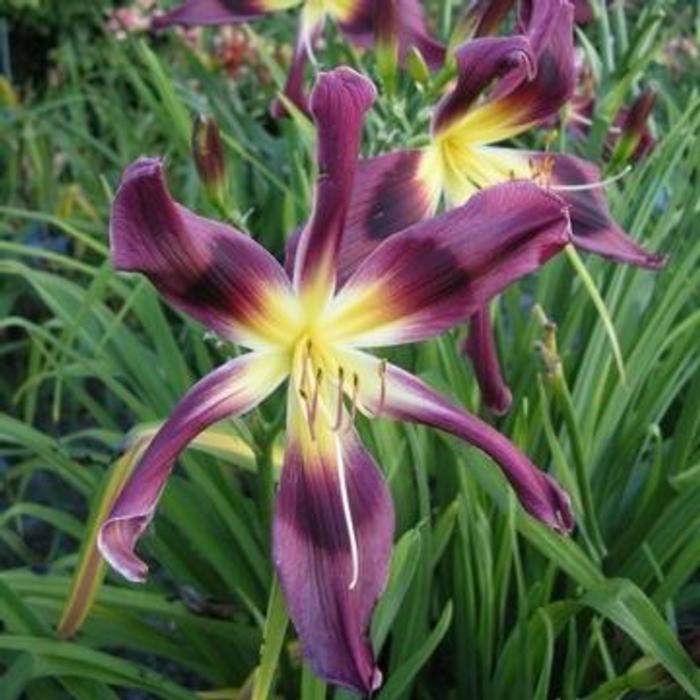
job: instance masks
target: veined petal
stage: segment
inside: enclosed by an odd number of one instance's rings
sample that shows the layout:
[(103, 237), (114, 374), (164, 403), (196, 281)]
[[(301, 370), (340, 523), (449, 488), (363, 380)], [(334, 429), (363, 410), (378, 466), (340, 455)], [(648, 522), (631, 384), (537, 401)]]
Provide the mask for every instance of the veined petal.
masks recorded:
[(463, 350), (471, 359), (484, 403), (493, 413), (500, 414), (506, 413), (512, 404), (512, 395), (503, 377), (488, 306), (483, 306), (469, 319), (469, 334), (463, 345)]
[(617, 261), (651, 269), (664, 267), (666, 256), (649, 252), (631, 238), (612, 218), (609, 212), (599, 169), (588, 161), (572, 156), (502, 148), (483, 147), (477, 151), (475, 157), (481, 166), (472, 169), (472, 174), (479, 172), (482, 177), (479, 185), (486, 187), (496, 182), (515, 178), (522, 179), (536, 178), (559, 195), (569, 207), (572, 225), (573, 242), (577, 247)]
[(319, 419), (312, 439), (296, 395), (291, 395), (287, 446), (274, 519), (274, 558), (291, 618), (299, 635), (305, 655), (315, 672), (330, 682), (346, 686), (367, 696), (381, 685), (382, 676), (375, 663), (367, 632), (372, 610), (386, 583), (393, 535), (393, 506), (386, 484), (371, 457), (361, 444), (354, 430), (333, 432)]
[(538, 268), (570, 242), (570, 226), (566, 209), (559, 198), (530, 183), (520, 182), (507, 184), (480, 192), (462, 206), (389, 237), (364, 261), (333, 301), (323, 321), (324, 333), (329, 342), (347, 344), (359, 347), (382, 346), (411, 342), (434, 336), (465, 320), (487, 301), (514, 281)]
[(294, 285), (304, 296), (317, 298), (317, 306), (322, 307), (334, 291), (337, 259), (354, 181), (356, 164), (364, 115), (374, 101), (376, 91), (371, 81), (346, 66), (318, 76), (311, 96), (310, 107), (318, 128), (318, 152), (319, 174), (316, 186), (312, 216), (301, 234), (295, 260)]
[[(385, 238), (414, 224), (429, 216), (435, 211), (439, 196), (439, 183), (434, 177), (434, 171), (424, 167), (425, 153), (419, 150), (398, 151), (359, 161), (351, 201), (348, 212), (337, 264), (338, 285), (343, 285), (360, 264)], [(287, 243), (285, 269), (292, 270), (300, 233), (295, 233)]]
[(510, 441), (490, 426), (453, 403), (410, 373), (359, 351), (345, 350), (339, 352), (339, 360), (348, 370), (357, 374), (358, 378), (360, 408), (370, 416), (418, 423), (434, 427), (452, 434), (479, 448), (497, 463), (515, 491), (521, 504), (529, 514), (557, 531), (567, 533), (573, 528), (574, 522), (568, 495), (552, 478), (535, 467), (527, 457)]
[(195, 26), (229, 24), (253, 19), (267, 13), (283, 10), (299, 4), (303, 0), (186, 0), (186, 2), (163, 14), (153, 18), (152, 23), (153, 28), (157, 30), (164, 29), (175, 25), (188, 26)]
[(453, 136), (471, 144), (485, 144), (510, 138), (528, 129), (539, 122), (557, 114), (560, 108), (573, 94), (575, 83), (573, 36), (573, 9), (567, 0), (537, 0), (529, 13), (526, 35), (536, 55), (536, 69), (529, 80), (523, 80), (522, 71), (512, 71), (506, 74), (495, 88), (489, 100), (469, 113), (449, 131), (460, 131)]
[(282, 382), (289, 372), (289, 359), (285, 353), (249, 353), (224, 364), (195, 384), (177, 405), (171, 415), (153, 439), (117, 499), (98, 536), (98, 546), (102, 554), (112, 567), (131, 581), (142, 582), (146, 578), (148, 567), (134, 552), (136, 543), (152, 519), (159, 499), (178, 456), (197, 435), (217, 421), (249, 411), (265, 398)]
[(293, 331), (292, 321), (296, 313), (296, 301), (284, 270), (266, 250), (249, 237), (226, 225), (200, 217), (175, 202), (168, 192), (160, 159), (141, 158), (126, 169), (112, 207), (110, 227), (111, 250), (114, 266), (120, 270), (144, 273), (171, 304), (192, 316), (222, 336), (250, 347), (257, 347), (283, 343)]
[[(509, 37), (490, 37), (475, 39), (467, 42), (455, 52), (459, 77), (454, 89), (443, 98), (435, 110), (432, 129), (436, 136), (443, 135), (456, 125), (461, 129), (461, 122), (467, 115), (468, 111), (486, 88), (490, 86), (494, 80), (514, 71), (517, 81), (531, 80), (534, 76), (536, 64), (536, 55), (527, 36), (511, 36)], [(474, 134), (470, 133), (464, 138), (469, 138)], [(474, 132), (474, 124), (469, 128)]]

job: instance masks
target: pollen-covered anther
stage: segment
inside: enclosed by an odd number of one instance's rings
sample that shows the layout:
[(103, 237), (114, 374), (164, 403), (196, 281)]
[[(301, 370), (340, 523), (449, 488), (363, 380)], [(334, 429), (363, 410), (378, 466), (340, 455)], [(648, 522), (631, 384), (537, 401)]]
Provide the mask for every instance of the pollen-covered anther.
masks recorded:
[(549, 154), (539, 161), (528, 160), (532, 175), (533, 182), (546, 189), (552, 189), (552, 181), (556, 162), (554, 156)]

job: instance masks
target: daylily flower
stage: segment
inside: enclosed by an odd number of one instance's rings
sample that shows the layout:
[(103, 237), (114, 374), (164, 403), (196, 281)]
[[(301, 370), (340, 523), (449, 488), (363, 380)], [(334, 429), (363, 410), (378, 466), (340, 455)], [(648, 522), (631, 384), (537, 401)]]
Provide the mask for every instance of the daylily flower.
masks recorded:
[(352, 193), (363, 116), (376, 97), (372, 83), (347, 67), (319, 75), (309, 103), (317, 126), (319, 172), (312, 214), (300, 237), (291, 279), (271, 254), (249, 237), (221, 223), (200, 217), (173, 201), (164, 182), (162, 161), (144, 157), (127, 168), (115, 199), (111, 219), (111, 247), (116, 269), (144, 273), (169, 303), (207, 325), (212, 331), (250, 350), (207, 375), (186, 394), (150, 444), (101, 529), (98, 547), (113, 567), (131, 581), (144, 581), (148, 566), (134, 553), (135, 544), (154, 516), (155, 507), (179, 454), (194, 437), (214, 422), (249, 411), (287, 381), (287, 442), (274, 519), (274, 560), (292, 619), (313, 670), (327, 680), (370, 694), (382, 681), (365, 634), (374, 605), (385, 584), (393, 534), (393, 508), (387, 486), (353, 426), (355, 414), (420, 423), (442, 429), (480, 448), (500, 466), (528, 513), (558, 531), (567, 532), (574, 526), (567, 494), (502, 435), (409, 373), (366, 350), (428, 339), (460, 323), (513, 281), (534, 270), (569, 243), (570, 223), (561, 199), (531, 183), (509, 183), (484, 191), (464, 206), (401, 231), (377, 247), (342, 285), (338, 283), (338, 257)]
[[(361, 161), (339, 258), (340, 279), (345, 279), (380, 242), (395, 232), (435, 213), (443, 200), (448, 207), (458, 206), (490, 186), (514, 180), (534, 181), (557, 193), (570, 208), (574, 246), (619, 261), (653, 269), (663, 266), (665, 257), (647, 252), (615, 223), (609, 213), (599, 170), (594, 164), (575, 156), (493, 145), (523, 133), (555, 115), (572, 94), (574, 80), (573, 49), (573, 7), (565, 0), (535, 0), (524, 2), (521, 23), (527, 31), (515, 36), (479, 38), (468, 42), (456, 51), (458, 78), (454, 87), (440, 102), (433, 113), (430, 145), (424, 149), (401, 150)], [(494, 412), (504, 412), (510, 405), (510, 393), (501, 376), (487, 308), (475, 312), (468, 349), (472, 358), (485, 402)], [(293, 257), (295, 243), (292, 239), (288, 256)], [(496, 81), (484, 100), (482, 94)]]
[[(389, 0), (187, 0), (182, 4), (153, 20), (153, 28), (161, 29), (175, 25), (193, 26), (230, 24), (249, 20), (274, 12), (286, 10), (301, 5), (300, 23), (292, 62), (283, 95), (302, 111), (309, 111), (304, 86), (304, 70), (309, 58), (313, 56), (315, 45), (321, 34), (326, 18), (333, 20), (347, 39), (357, 46), (366, 47), (373, 45), (377, 32), (377, 17), (381, 18), (382, 3)], [(430, 36), (427, 30), (423, 11), (420, 0), (396, 0), (399, 6), (397, 14), (399, 21), (396, 30), (400, 56), (404, 56), (411, 47), (418, 49), (429, 66), (436, 68), (442, 67), (444, 57), (444, 47)], [(274, 116), (283, 116), (286, 112), (282, 102), (276, 101), (273, 106)]]

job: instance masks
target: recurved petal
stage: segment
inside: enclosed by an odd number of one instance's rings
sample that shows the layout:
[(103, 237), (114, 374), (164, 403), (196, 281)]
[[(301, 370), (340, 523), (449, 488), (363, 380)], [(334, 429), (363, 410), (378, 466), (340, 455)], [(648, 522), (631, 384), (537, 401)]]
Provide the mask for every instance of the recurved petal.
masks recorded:
[(176, 25), (189, 26), (217, 25), (234, 23), (249, 20), (267, 13), (286, 9), (299, 4), (302, 0), (186, 0), (186, 2), (163, 14), (153, 18), (152, 23), (153, 28), (157, 30), (163, 29)]
[(488, 306), (483, 306), (469, 320), (469, 333), (463, 345), (463, 350), (471, 359), (484, 403), (493, 413), (502, 414), (508, 411), (512, 402), (512, 394), (503, 377)]
[(367, 696), (381, 685), (382, 675), (376, 666), (367, 631), (373, 608), (386, 583), (393, 535), (393, 505), (386, 485), (371, 457), (361, 444), (355, 432), (333, 432), (317, 421), (316, 440), (311, 439), (299, 409), (291, 409), (288, 441), (274, 518), (274, 559), (291, 617), (301, 641), (304, 653), (315, 673), (333, 683), (349, 687)]
[(569, 206), (572, 224), (573, 242), (576, 247), (598, 254), (616, 261), (651, 269), (658, 269), (664, 266), (667, 259), (666, 255), (649, 252), (626, 233), (612, 218), (609, 211), (604, 189), (601, 185), (601, 173), (594, 164), (574, 156), (539, 154), (533, 153), (529, 156), (539, 162), (550, 159), (553, 164), (550, 177), (552, 186)]
[(569, 533), (575, 524), (568, 495), (550, 476), (536, 468), (528, 458), (510, 441), (490, 426), (456, 405), (410, 373), (367, 354), (347, 349), (340, 357), (347, 372), (355, 372), (358, 378), (360, 409), (372, 417), (387, 418), (423, 424), (445, 431), (476, 446), (497, 463), (515, 491), (521, 504), (529, 514), (559, 532)]
[(490, 86), (494, 80), (508, 73), (513, 73), (512, 81), (519, 82), (530, 80), (535, 76), (536, 56), (527, 36), (492, 37), (480, 38), (468, 41), (456, 51), (458, 79), (454, 89), (443, 98), (435, 110), (432, 129), (436, 135), (443, 134), (451, 127), (459, 124), (465, 117), (468, 111), (486, 88)]
[(126, 169), (112, 207), (110, 226), (111, 249), (114, 266), (120, 270), (144, 273), (170, 303), (203, 323), (222, 336), (251, 347), (268, 345), (284, 341), (294, 310), (293, 292), (283, 268), (267, 251), (249, 237), (228, 226), (198, 216), (175, 202), (170, 196), (164, 178), (162, 161), (151, 158), (141, 158)]
[(526, 35), (536, 55), (536, 65), (530, 80), (523, 80), (520, 71), (510, 71), (496, 86), (487, 102), (473, 110), (458, 126), (465, 139), (470, 139), (472, 143), (489, 143), (510, 138), (544, 120), (556, 115), (560, 109), (572, 95), (575, 87), (575, 75), (573, 37), (573, 9), (567, 0), (539, 0), (532, 4), (527, 24)]
[(382, 346), (418, 341), (438, 334), (465, 320), (491, 298), (517, 279), (537, 269), (570, 241), (570, 227), (567, 211), (559, 198), (528, 182), (503, 184), (477, 193), (464, 205), (439, 216), (417, 224), (388, 238), (362, 263), (333, 301), (324, 320), (324, 328), (330, 341), (361, 347)]
[(348, 208), (351, 200), (358, 152), (364, 115), (375, 99), (376, 91), (372, 82), (348, 67), (341, 67), (319, 75), (311, 95), (310, 106), (317, 128), (319, 174), (315, 190), (313, 211), (310, 219), (301, 234), (295, 259), (294, 286), (305, 293), (318, 294), (321, 304), (332, 294), (335, 283), (337, 258)]
[(159, 499), (178, 456), (197, 435), (217, 421), (249, 411), (270, 394), (286, 378), (289, 367), (284, 355), (269, 353), (249, 353), (224, 364), (194, 385), (178, 404), (171, 415), (153, 439), (117, 499), (98, 536), (98, 546), (102, 554), (112, 567), (129, 580), (141, 583), (146, 578), (148, 567), (135, 553), (135, 544), (152, 519)]

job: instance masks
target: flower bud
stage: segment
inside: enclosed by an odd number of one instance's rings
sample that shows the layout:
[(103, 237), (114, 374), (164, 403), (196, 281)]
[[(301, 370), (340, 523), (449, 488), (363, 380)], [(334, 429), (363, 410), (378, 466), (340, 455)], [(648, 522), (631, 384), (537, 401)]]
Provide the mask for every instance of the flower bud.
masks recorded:
[(224, 207), (227, 189), (227, 170), (218, 126), (214, 118), (200, 113), (196, 118), (193, 126), (192, 139), (192, 152), (199, 177), (212, 201), (220, 207)]
[(420, 51), (413, 45), (406, 54), (405, 66), (408, 73), (415, 82), (422, 84), (424, 84), (428, 82), (430, 78), (430, 71)]
[(621, 111), (615, 123), (620, 130), (620, 135), (612, 157), (612, 162), (616, 164), (623, 164), (631, 160), (637, 160), (646, 156), (653, 148), (655, 141), (649, 130), (647, 122), (652, 111), (656, 100), (656, 92), (651, 89), (646, 89), (639, 95), (628, 109)]
[(394, 92), (398, 63), (399, 46), (398, 31), (398, 13), (397, 0), (383, 0), (375, 4), (375, 40), (377, 67), (378, 74), (386, 90), (390, 93)]

